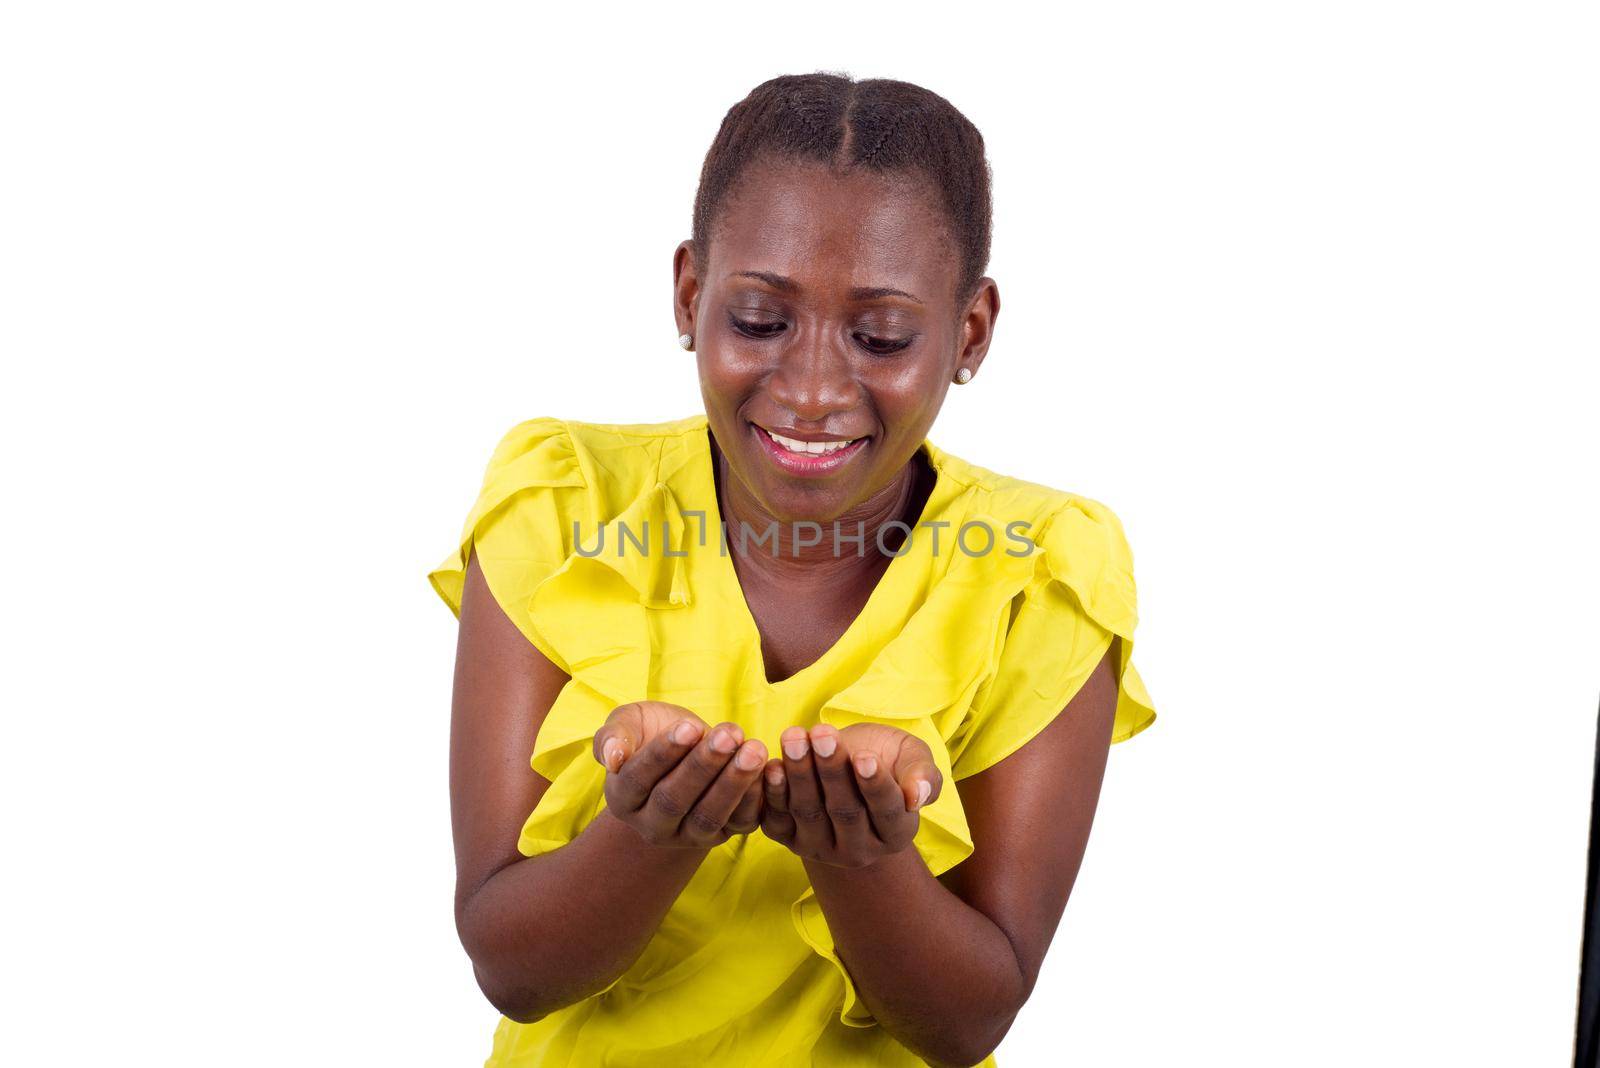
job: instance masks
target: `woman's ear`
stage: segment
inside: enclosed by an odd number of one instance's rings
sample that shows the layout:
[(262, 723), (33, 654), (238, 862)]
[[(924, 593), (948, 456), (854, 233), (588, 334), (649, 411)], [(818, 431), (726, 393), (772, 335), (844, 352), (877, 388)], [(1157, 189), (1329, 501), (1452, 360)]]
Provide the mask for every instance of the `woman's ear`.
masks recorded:
[(986, 276), (979, 279), (975, 290), (962, 313), (957, 354), (957, 371), (964, 369), (975, 375), (984, 360), (992, 338), (1000, 307), (997, 282)]
[(695, 335), (697, 305), (700, 293), (700, 282), (693, 241), (685, 240), (676, 247), (673, 259), (673, 296), (674, 314), (679, 334)]

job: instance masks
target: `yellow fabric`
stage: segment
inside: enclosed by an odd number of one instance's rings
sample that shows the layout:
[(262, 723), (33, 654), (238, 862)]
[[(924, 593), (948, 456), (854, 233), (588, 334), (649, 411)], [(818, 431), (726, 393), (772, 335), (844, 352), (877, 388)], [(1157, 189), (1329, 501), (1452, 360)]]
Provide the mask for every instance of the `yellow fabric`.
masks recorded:
[[(455, 552), (429, 575), (441, 598), (458, 614), (468, 553), (475, 551), (494, 597), (531, 642), (571, 676), (539, 730), (530, 766), (552, 784), (522, 828), (519, 850), (530, 857), (569, 843), (603, 807), (603, 769), (591, 758), (590, 740), (613, 707), (637, 699), (663, 700), (692, 709), (707, 722), (733, 721), (776, 753), (781, 731), (792, 724), (888, 722), (927, 741), (947, 779), (947, 790), (923, 812), (915, 847), (936, 876), (965, 859), (973, 848), (955, 780), (980, 772), (1032, 739), (1066, 705), (1116, 636), (1122, 638), (1114, 741), (1123, 741), (1152, 724), (1156, 712), (1131, 662), (1136, 601), (1130, 553), (1116, 516), (1096, 501), (989, 472), (923, 442), (938, 479), (905, 552), (893, 560), (858, 618), (818, 661), (778, 684), (766, 680), (759, 639), (721, 533), (707, 422), (704, 414), (657, 424), (609, 425), (540, 417), (515, 426), (497, 446)], [(486, 1068), (610, 1065), (917, 1065), (924, 1063), (875, 1023), (842, 964), (798, 858), (757, 832), (713, 848), (639, 959), (610, 989), (529, 1025), (501, 1018)], [(959, 545), (955, 534), (967, 523), (985, 524), (996, 539), (988, 552), (979, 526)]]

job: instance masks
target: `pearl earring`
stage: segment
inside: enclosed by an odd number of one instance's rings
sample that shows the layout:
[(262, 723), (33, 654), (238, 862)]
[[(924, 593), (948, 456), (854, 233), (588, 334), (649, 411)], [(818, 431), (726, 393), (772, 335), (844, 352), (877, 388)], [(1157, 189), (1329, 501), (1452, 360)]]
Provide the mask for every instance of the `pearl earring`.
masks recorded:
[(678, 341), (681, 348), (688, 350), (692, 349), (693, 337), (689, 333), (679, 334)]
[(970, 369), (963, 367), (956, 372), (954, 381), (958, 384), (964, 385), (972, 379), (972, 373)]

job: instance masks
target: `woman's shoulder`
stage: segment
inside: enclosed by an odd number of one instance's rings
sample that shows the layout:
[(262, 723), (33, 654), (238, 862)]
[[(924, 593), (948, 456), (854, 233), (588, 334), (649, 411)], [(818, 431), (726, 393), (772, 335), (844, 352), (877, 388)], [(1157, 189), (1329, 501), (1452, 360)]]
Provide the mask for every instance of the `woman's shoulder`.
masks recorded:
[(628, 452), (650, 443), (687, 439), (704, 431), (708, 421), (703, 413), (676, 419), (653, 422), (611, 423), (546, 415), (532, 416), (514, 425), (503, 434), (495, 450), (496, 459), (509, 459), (552, 441), (558, 441), (578, 452)]
[(1020, 551), (1013, 547), (1025, 539), (1030, 560), (1028, 589), (1052, 581), (1071, 589), (1084, 609), (1115, 633), (1130, 634), (1137, 622), (1133, 556), (1121, 519), (1111, 507), (1095, 497), (991, 470), (929, 445), (930, 452), (942, 475), (966, 490), (961, 522), (981, 521), (995, 528), (999, 540), (990, 556), (990, 567), (1009, 576), (1022, 563), (1012, 558)]
[(663, 478), (666, 467), (685, 463), (698, 443), (696, 436), (704, 434), (707, 421), (703, 413), (676, 419), (653, 422), (613, 423), (545, 415), (529, 417), (505, 431), (492, 452), (486, 481), (504, 473), (527, 484), (586, 485), (601, 499), (627, 497)]
[[(502, 433), (490, 453), (476, 497), (468, 513), (455, 552), (430, 575), (451, 608), (458, 610), (469, 551), (476, 550), (486, 569), (497, 568), (502, 577), (516, 570), (520, 585), (529, 587), (570, 555), (579, 532), (611, 518), (659, 484), (672, 465), (682, 466), (695, 456), (695, 432), (706, 424), (704, 415), (653, 423), (605, 423), (538, 414), (522, 420)], [(497, 590), (511, 589), (511, 579), (501, 577)]]
[(1122, 639), (1115, 666), (1120, 684), (1112, 741), (1123, 741), (1154, 723), (1154, 707), (1132, 663), (1132, 641), (1139, 617), (1132, 553), (1119, 514), (1099, 499), (1055, 486), (1007, 475), (939, 451), (934, 456), (966, 502), (957, 510), (966, 519), (981, 519), (991, 524), (1028, 523), (1029, 552), (1016, 552), (1008, 539), (982, 559), (963, 561), (978, 577), (962, 584), (975, 592), (990, 580), (998, 596), (1020, 599), (1020, 604), (995, 618), (1005, 637), (996, 642), (991, 674), (973, 703), (974, 715), (955, 766), (957, 778), (978, 772), (1016, 749), (1054, 719), (1101, 659), (1113, 637)]
[(1046, 527), (1060, 527), (1060, 534), (1078, 539), (1095, 532), (1101, 538), (1125, 539), (1121, 521), (1113, 509), (1098, 499), (1070, 490), (1005, 474), (955, 456), (929, 442), (929, 452), (941, 476), (972, 491), (968, 511), (985, 513), (993, 517), (1025, 522), (1041, 533)]

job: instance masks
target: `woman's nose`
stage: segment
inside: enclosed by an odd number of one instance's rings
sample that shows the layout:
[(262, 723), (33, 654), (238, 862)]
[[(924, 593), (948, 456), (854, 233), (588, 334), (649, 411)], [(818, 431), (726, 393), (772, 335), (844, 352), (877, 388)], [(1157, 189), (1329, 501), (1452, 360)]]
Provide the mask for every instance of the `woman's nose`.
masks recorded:
[(807, 421), (821, 420), (832, 413), (850, 409), (859, 402), (859, 389), (848, 356), (827, 330), (815, 330), (784, 348), (778, 367), (769, 380), (769, 390), (774, 399), (798, 418)]

